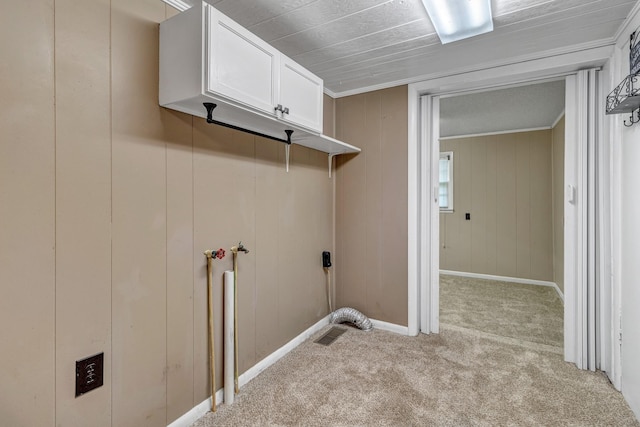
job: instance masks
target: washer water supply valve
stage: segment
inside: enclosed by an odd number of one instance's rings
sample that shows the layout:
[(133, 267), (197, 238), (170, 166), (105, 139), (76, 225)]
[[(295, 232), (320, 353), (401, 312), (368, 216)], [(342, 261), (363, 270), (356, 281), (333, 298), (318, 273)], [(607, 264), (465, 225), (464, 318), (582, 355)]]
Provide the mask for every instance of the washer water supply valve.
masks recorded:
[(223, 248), (219, 248), (216, 252), (212, 253), (212, 257), (215, 258), (221, 259), (224, 258), (225, 254), (225, 250)]

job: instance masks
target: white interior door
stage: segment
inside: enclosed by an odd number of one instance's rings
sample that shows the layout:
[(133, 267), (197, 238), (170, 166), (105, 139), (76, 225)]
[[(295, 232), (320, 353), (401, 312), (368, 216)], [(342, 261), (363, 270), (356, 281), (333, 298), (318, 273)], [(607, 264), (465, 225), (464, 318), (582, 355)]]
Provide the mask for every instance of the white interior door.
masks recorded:
[(421, 293), (421, 305), (424, 309), (420, 313), (420, 319), (421, 331), (428, 333), (439, 333), (439, 217), (440, 213), (438, 197), (439, 193), (439, 160), (440, 144), (439, 140), (440, 130), (439, 122), (440, 112), (440, 97), (427, 95), (421, 98), (422, 123), (421, 136), (420, 169), (428, 172), (422, 175), (421, 190), (421, 206), (420, 210), (423, 214), (422, 223), (427, 225), (421, 228), (421, 244), (420, 253), (423, 254), (421, 261), (421, 273), (420, 282), (426, 284), (425, 291)]
[(566, 191), (565, 210), (565, 323), (565, 360), (574, 363), (581, 369), (595, 370), (608, 367), (602, 365), (602, 349), (608, 347), (611, 338), (601, 326), (608, 318), (609, 306), (603, 306), (600, 301), (607, 301), (603, 294), (604, 283), (598, 286), (599, 260), (607, 251), (606, 243), (598, 239), (599, 232), (605, 225), (606, 219), (598, 215), (598, 192), (599, 160), (598, 140), (602, 114), (599, 99), (599, 71), (593, 69), (582, 70), (566, 78), (565, 180)]

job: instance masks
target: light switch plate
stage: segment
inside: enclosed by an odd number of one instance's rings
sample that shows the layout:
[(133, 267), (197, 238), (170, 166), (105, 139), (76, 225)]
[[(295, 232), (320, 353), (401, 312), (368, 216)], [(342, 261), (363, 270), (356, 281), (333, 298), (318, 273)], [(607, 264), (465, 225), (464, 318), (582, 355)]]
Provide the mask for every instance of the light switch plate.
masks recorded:
[(104, 353), (100, 353), (76, 362), (76, 380), (75, 397), (78, 397), (103, 385)]

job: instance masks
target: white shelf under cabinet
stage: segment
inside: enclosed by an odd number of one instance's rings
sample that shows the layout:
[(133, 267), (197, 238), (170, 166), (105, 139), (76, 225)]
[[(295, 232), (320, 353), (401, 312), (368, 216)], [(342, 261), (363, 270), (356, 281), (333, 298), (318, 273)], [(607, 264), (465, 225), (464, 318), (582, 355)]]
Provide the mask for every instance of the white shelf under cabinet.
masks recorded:
[(354, 146), (325, 135), (303, 135), (298, 137), (298, 138), (294, 143), (333, 155), (353, 153), (357, 153), (361, 151), (360, 148)]
[[(160, 24), (160, 87), (159, 100), (161, 106), (204, 118), (208, 115), (203, 102), (211, 102), (217, 104), (212, 116), (215, 120), (285, 140), (285, 130), (294, 130), (290, 142), (327, 153), (330, 166), (332, 157), (339, 154), (360, 152), (359, 148), (321, 134), (322, 112), (322, 80), (289, 59), (245, 29), (239, 26), (206, 3), (202, 3)], [(227, 49), (237, 35), (238, 45), (233, 52), (245, 50), (245, 55), (256, 55), (256, 61), (264, 67), (241, 68), (242, 64)], [(275, 98), (278, 84), (268, 85), (269, 78), (281, 77), (281, 72), (295, 89), (282, 93), (285, 98)], [(288, 116), (276, 115), (268, 103), (280, 101), (285, 99), (298, 114)], [(241, 69), (250, 74), (234, 77), (224, 76), (222, 72)], [(220, 39), (226, 39), (224, 45), (215, 42), (207, 31), (217, 27), (214, 33), (221, 34)], [(259, 68), (266, 74), (273, 74), (260, 80), (249, 76)], [(252, 78), (253, 83), (244, 85), (242, 78)], [(268, 82), (252, 89), (251, 85), (264, 81)], [(297, 94), (303, 94), (303, 99), (290, 99)], [(231, 63), (226, 66), (215, 61), (227, 61)], [(287, 67), (283, 72), (279, 65), (280, 61)], [(217, 52), (221, 52), (218, 58), (211, 58)]]

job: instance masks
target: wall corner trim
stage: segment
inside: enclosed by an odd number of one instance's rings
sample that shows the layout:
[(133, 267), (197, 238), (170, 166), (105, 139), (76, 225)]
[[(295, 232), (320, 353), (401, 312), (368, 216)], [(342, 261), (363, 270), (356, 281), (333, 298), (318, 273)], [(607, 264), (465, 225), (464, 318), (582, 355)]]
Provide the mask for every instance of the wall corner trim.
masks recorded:
[[(323, 318), (294, 338), (286, 344), (263, 359), (239, 377), (239, 386), (241, 387), (249, 382), (270, 366), (276, 362), (324, 327), (329, 324), (330, 314)], [(196, 421), (210, 411), (211, 405), (211, 398), (208, 398), (202, 402), (173, 422), (167, 427), (186, 427), (190, 426)], [(216, 392), (216, 403), (219, 404), (223, 402), (224, 388), (222, 388)]]
[(386, 322), (373, 319), (370, 319), (373, 326), (376, 329), (382, 330), (394, 333), (403, 335), (410, 336), (408, 327)]
[(551, 126), (551, 129), (553, 129), (557, 126), (560, 121), (565, 115), (565, 109), (563, 109), (559, 116), (557, 118), (553, 123)]
[(463, 272), (447, 270), (440, 270), (440, 274), (473, 278), (509, 282), (541, 286), (554, 287), (564, 306), (564, 295), (556, 283), (548, 281), (544, 281), (531, 279), (518, 278), (474, 273)]

